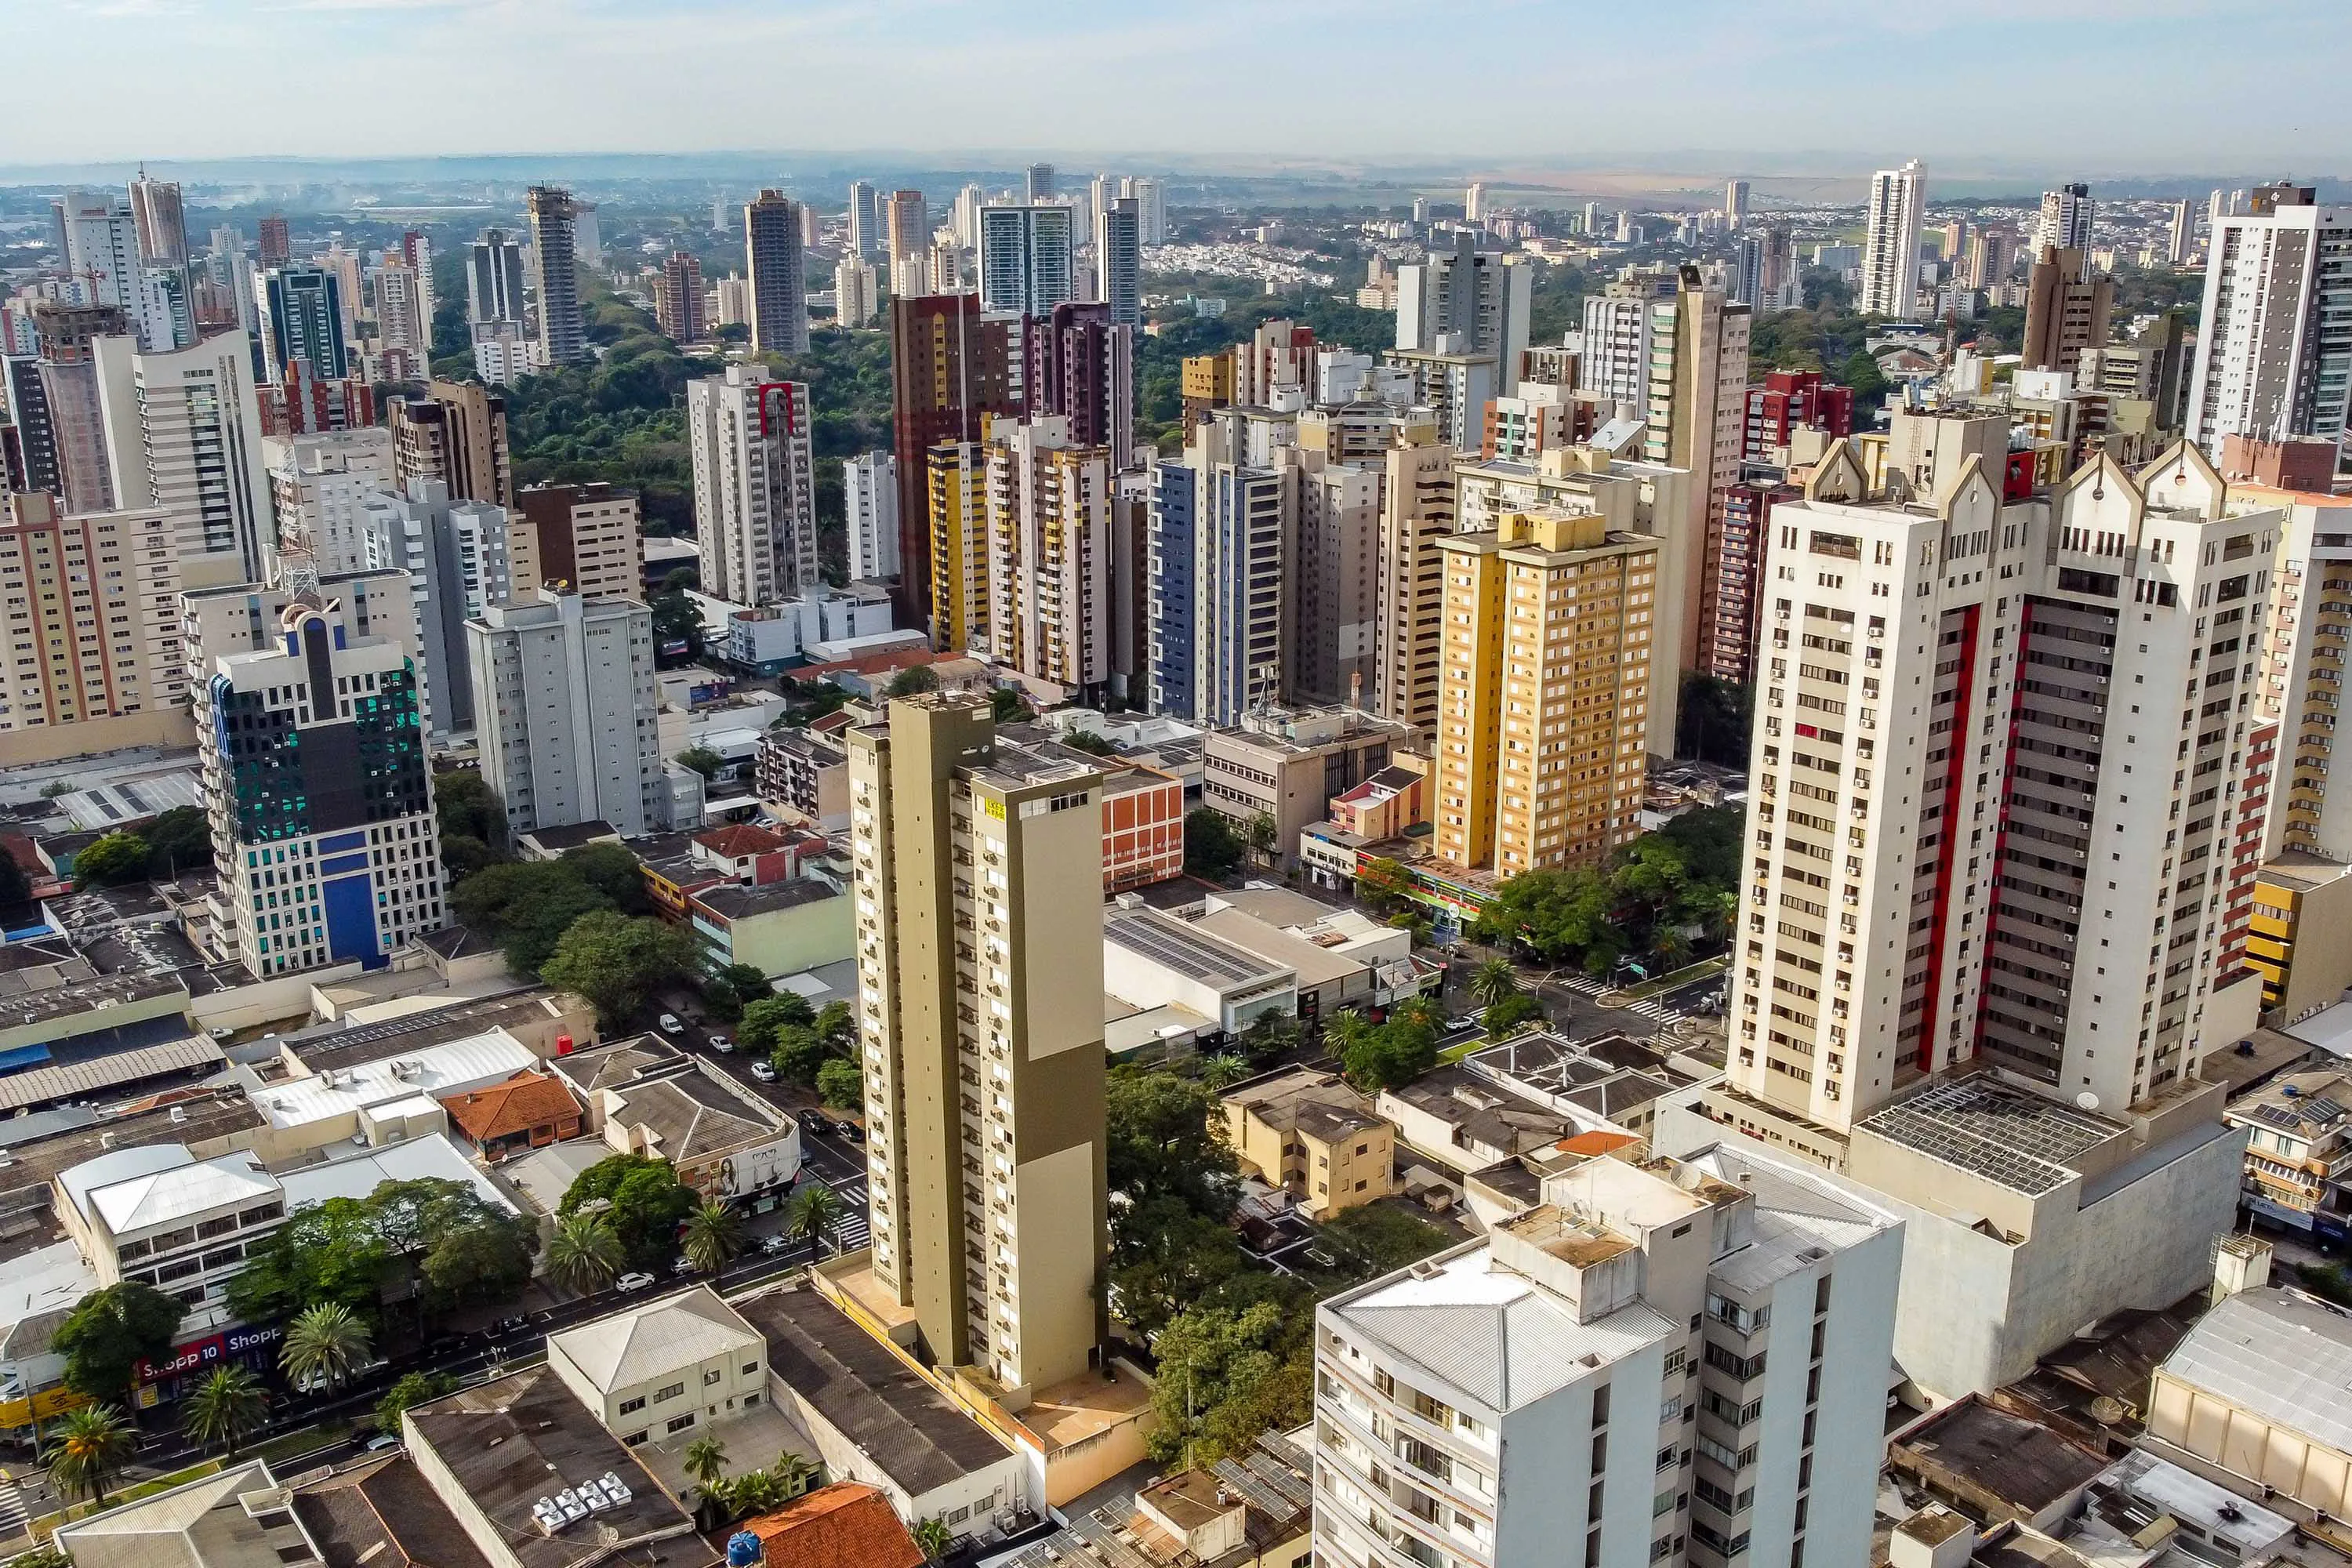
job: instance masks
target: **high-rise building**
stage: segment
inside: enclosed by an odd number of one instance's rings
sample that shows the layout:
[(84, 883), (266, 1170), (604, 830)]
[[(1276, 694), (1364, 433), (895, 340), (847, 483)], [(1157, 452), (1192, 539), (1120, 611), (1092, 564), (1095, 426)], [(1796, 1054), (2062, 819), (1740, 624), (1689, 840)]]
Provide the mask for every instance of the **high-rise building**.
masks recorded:
[[(900, 552), (898, 611), (902, 625), (919, 625), (932, 611), (931, 449), (940, 442), (978, 442), (987, 416), (1018, 412), (1022, 365), (1013, 321), (982, 316), (978, 294), (892, 297), (890, 307), (894, 448), (899, 485)], [(935, 642), (945, 634), (934, 625)]]
[(880, 312), (879, 280), (873, 264), (854, 253), (847, 253), (837, 262), (834, 272), (836, 321), (844, 328), (864, 328), (872, 325)]
[[(1101, 774), (1066, 757), (999, 758), (985, 700), (932, 694), (889, 701), (884, 721), (847, 731), (856, 870), (874, 1287), (914, 1314), (919, 1351), (938, 1364), (976, 1367), (1012, 1397), (1087, 1372), (1106, 1331), (1105, 1063), (1101, 1045)], [(957, 940), (966, 923), (988, 933), (977, 943)]]
[(404, 261), (388, 261), (374, 274), (379, 338), (383, 352), (403, 353), (413, 369), (430, 368), (430, 319), (425, 310), (422, 276)]
[[(196, 731), (202, 735), (214, 728), (210, 676), (224, 654), (279, 649), (284, 647), (284, 615), (299, 595), (281, 577), (278, 584), (249, 583), (184, 592), (179, 599), (181, 645)], [(414, 582), (404, 569), (385, 568), (322, 575), (303, 589), (320, 604), (331, 634), (349, 639), (379, 639), (397, 645), (415, 660), (421, 653)]]
[(2311, 188), (2279, 184), (2256, 188), (2242, 211), (2227, 212), (2212, 219), (2196, 362), (2188, 401), (2189, 435), (2210, 457), (2218, 458), (2231, 435), (2270, 439), (2309, 436), (2339, 443), (2352, 413), (2352, 208), (2317, 206)]
[(545, 362), (551, 365), (572, 364), (586, 357), (588, 353), (577, 270), (583, 247), (578, 233), (582, 207), (566, 189), (551, 186), (531, 186), (526, 194), (526, 205), (537, 274), (539, 336)]
[(517, 498), (509, 534), (530, 533), (529, 547), (514, 546), (509, 552), (519, 560), (527, 557), (536, 571), (516, 572), (518, 595), (532, 584), (575, 594), (590, 602), (640, 598), (643, 594), (644, 548), (639, 499), (633, 492), (616, 491), (605, 482), (580, 484), (544, 484), (522, 489)]
[(851, 457), (843, 462), (848, 573), (852, 581), (884, 581), (899, 574), (900, 533), (898, 513), (899, 496), (895, 456), (888, 451), (874, 451)]
[(819, 582), (810, 396), (807, 384), (770, 380), (758, 366), (735, 363), (719, 374), (688, 384), (688, 421), (703, 591), (730, 602), (757, 607), (798, 598)]
[(387, 427), (369, 426), (337, 432), (268, 438), (261, 444), (277, 520), (278, 544), (280, 556), (306, 555), (318, 574), (342, 574), (364, 570), (370, 558), (369, 537), (362, 523), (361, 500), (364, 496), (397, 488), (394, 435)]
[(94, 345), (101, 339), (121, 337), (129, 329), (128, 315), (119, 307), (39, 300), (28, 311), (38, 338), (37, 356), (11, 356), (5, 361), (11, 470), (22, 470), (21, 488), (59, 495), (68, 514), (106, 511), (118, 508), (106, 416), (100, 395)]
[(1481, 222), (1486, 216), (1486, 187), (1483, 182), (1473, 181), (1467, 186), (1465, 196), (1465, 216), (1466, 221), (1475, 224)]
[(1655, 538), (1610, 528), (1605, 516), (1555, 510), (1506, 512), (1492, 531), (1455, 533), (1435, 541), (1444, 581), (1435, 769), (1436, 854), (1452, 867), (1507, 878), (1530, 870), (1598, 862), (1637, 835), (1649, 737), (1649, 694), (1659, 547)]
[(1926, 199), (1926, 174), (1924, 163), (1914, 158), (1898, 169), (1879, 171), (1874, 175), (1866, 211), (1861, 279), (1855, 304), (1864, 313), (1908, 320), (1916, 314), (1920, 271), (1919, 237)]
[(1324, 1301), (1317, 1311), (1314, 1560), (1333, 1568), (1378, 1568), (1402, 1558), (1475, 1567), (1542, 1561), (1629, 1568), (1749, 1561), (1780, 1564), (1861, 1563), (1869, 1556), (1882, 1446), (1869, 1430), (1885, 1397), (1868, 1369), (1892, 1354), (1905, 1236), (1902, 1221), (1797, 1163), (1713, 1144), (1677, 1162), (1636, 1148), (1547, 1162), (1534, 1206), (1492, 1226), (1485, 1237)]
[(592, 821), (606, 822), (625, 836), (639, 836), (663, 826), (664, 769), (657, 723), (651, 611), (633, 598), (590, 600), (578, 594), (543, 588), (530, 596), (489, 603), (465, 626), (473, 684), (472, 702), (482, 778), (504, 803), (509, 836)]
[(1517, 389), (1520, 354), (1528, 343), (1532, 271), (1501, 252), (1477, 250), (1473, 235), (1458, 231), (1451, 252), (1433, 248), (1426, 261), (1398, 267), (1397, 350), (1489, 356), (1497, 363), (1496, 394), (1508, 395)]
[(522, 247), (503, 229), (488, 226), (468, 249), (468, 322), (475, 325), (525, 322), (527, 317)]
[(413, 480), (430, 479), (445, 484), (451, 498), (511, 508), (516, 502), (505, 402), (499, 393), (471, 383), (435, 380), (427, 384), (424, 396), (396, 396), (390, 401), (389, 422), (394, 443), (396, 489), (404, 491)]
[[(2099, 455), (2052, 497), (2002, 504), (2003, 419), (1897, 415), (1884, 497), (1842, 442), (1816, 468), (1804, 496), (1774, 507), (1766, 644), (1759, 654), (1750, 830), (1757, 843), (1732, 989), (1730, 1088), (1758, 1104), (1843, 1132), (1921, 1074), (1977, 1058), (2082, 1110), (2122, 1111), (2195, 1073), (2215, 1039), (2216, 954), (2234, 812), (2215, 807), (2246, 744), (2259, 640), (2281, 514), (2225, 515), (2220, 476), (2185, 447), (2136, 476)], [(2177, 710), (2161, 694), (2188, 689)]]
[(289, 231), (287, 219), (281, 215), (273, 214), (262, 216), (257, 221), (257, 264), (264, 269), (286, 265), (290, 258)]
[(1231, 406), (1234, 400), (1235, 353), (1229, 350), (1208, 354), (1187, 356), (1182, 361), (1180, 384), (1181, 399), (1181, 430), (1189, 436), (1213, 408)]
[(139, 312), (137, 297), (141, 251), (137, 224), (129, 199), (78, 187), (68, 189), (51, 204), (59, 230), (66, 270), (81, 290), (86, 303), (118, 306), (136, 320)]
[(56, 496), (37, 491), (0, 496), (0, 622), (18, 654), (0, 666), (0, 761), (16, 764), (144, 744), (185, 745), (189, 740), (178, 614), (180, 582), (175, 521), (155, 508), (68, 516)]
[(850, 253), (869, 260), (885, 254), (883, 231), (876, 188), (866, 181), (851, 182), (847, 189), (848, 248)]
[(745, 245), (751, 308), (751, 341), (753, 351), (788, 354), (806, 353), (809, 345), (803, 255), (798, 226), (800, 205), (775, 189), (764, 189), (745, 207)]
[(2089, 267), (2084, 250), (2042, 248), (2029, 273), (2021, 369), (2076, 373), (2084, 352), (2106, 344), (2114, 282)]
[(1748, 216), (1751, 187), (1748, 180), (1734, 178), (1727, 183), (1724, 211), (1726, 218), (1735, 226), (1744, 225)]
[(1114, 480), (1119, 465), (1109, 447), (1076, 443), (1067, 416), (1039, 416), (994, 423), (984, 450), (988, 584), (988, 650), (1003, 668), (1076, 689), (1083, 700), (1107, 695), (1113, 672), (1112, 602)]
[(1132, 458), (1135, 394), (1133, 376), (1135, 328), (1113, 324), (1108, 304), (1089, 302), (1056, 304), (1044, 320), (1026, 319), (1021, 323), (1024, 359), (1023, 388), (1025, 411), (1033, 416), (1063, 416), (1070, 422), (1069, 439), (1080, 446), (1108, 446), (1122, 467)]
[(1769, 371), (1761, 383), (1748, 388), (1741, 456), (1744, 461), (1786, 468), (1792, 461), (1788, 449), (1799, 430), (1811, 430), (1829, 438), (1847, 437), (1853, 432), (1853, 390), (1825, 382), (1820, 371)]
[(2076, 183), (2044, 193), (2032, 241), (2032, 254), (2038, 257), (2046, 249), (2089, 251), (2096, 204), (2090, 197), (2087, 184)]
[(981, 212), (980, 279), (982, 310), (1042, 317), (1075, 297), (1075, 238), (1071, 225), (1072, 214), (1066, 205), (991, 205)]
[(425, 726), (436, 737), (473, 729), (476, 721), (466, 624), (490, 605), (530, 591), (536, 583), (516, 584), (510, 546), (511, 526), (508, 509), (481, 501), (453, 500), (446, 486), (436, 479), (415, 479), (400, 494), (380, 491), (362, 498), (358, 506), (369, 545), (368, 569), (404, 569), (412, 578), (420, 653), (415, 700)]
[(578, 259), (593, 267), (602, 263), (601, 234), (596, 205), (575, 199), (572, 203), (572, 238), (574, 253)]
[(1112, 324), (1140, 328), (1142, 321), (1139, 300), (1140, 248), (1140, 218), (1133, 198), (1123, 198), (1097, 211), (1094, 223), (1097, 299), (1110, 307)]
[(1626, 409), (1634, 418), (1645, 415), (1649, 397), (1654, 300), (1673, 298), (1680, 285), (1677, 273), (1652, 272), (1611, 280), (1598, 296), (1588, 296), (1583, 304), (1579, 388)]
[(1371, 707), (1382, 716), (1433, 730), (1437, 720), (1444, 584), (1437, 542), (1452, 532), (1455, 518), (1454, 449), (1440, 443), (1400, 441), (1383, 455), (1386, 471), (1382, 495), (1378, 576), (1379, 606), (1374, 633), (1376, 672)]
[(665, 260), (656, 292), (656, 323), (662, 332), (682, 345), (700, 341), (706, 334), (704, 317), (704, 289), (700, 263), (691, 252), (675, 249)]
[(419, 340), (423, 355), (429, 362), (432, 347), (438, 300), (435, 279), (433, 243), (429, 235), (420, 230), (404, 230), (398, 256), (415, 275), (418, 315), (422, 329)]
[(258, 275), (257, 281), (265, 380), (281, 382), (297, 361), (310, 365), (313, 374), (325, 381), (342, 380), (352, 373), (345, 334), (346, 307), (341, 277), (317, 266), (280, 266)]
[(141, 255), (145, 261), (170, 268), (184, 268), (190, 256), (180, 184), (151, 179), (142, 168), (128, 187)]
[(1030, 164), (1025, 173), (1025, 201), (1032, 205), (1049, 203), (1056, 196), (1055, 165), (1045, 163)]
[(1370, 707), (1379, 674), (1377, 653), (1384, 467), (1377, 461), (1334, 461), (1321, 450), (1300, 449), (1292, 532), (1284, 544), (1285, 574), (1284, 698), (1291, 705)]
[(1974, 225), (1969, 235), (1964, 264), (1958, 272), (1967, 288), (1977, 290), (1992, 290), (2009, 280), (2018, 258), (2018, 236), (2015, 229), (2006, 225)]
[(1147, 247), (1168, 244), (1170, 234), (1165, 201), (1165, 186), (1160, 179), (1147, 176), (1133, 176), (1121, 179), (1119, 195), (1134, 198), (1138, 203), (1141, 243)]
[(1147, 479), (1150, 601), (1146, 616), (1151, 710), (1213, 726), (1232, 725), (1249, 709), (1278, 702), (1283, 680), (1284, 545), (1296, 522), (1297, 470), (1248, 450), (1245, 414), (1238, 409), (1214, 412), (1192, 436), (1180, 460), (1154, 458)]
[(886, 243), (894, 263), (898, 258), (926, 254), (931, 243), (931, 230), (923, 193), (914, 189), (899, 189), (890, 194), (883, 215)]
[(124, 510), (163, 510), (174, 523), (181, 578), (187, 586), (267, 580), (274, 556), (275, 540), (257, 399), (251, 378), (252, 343), (244, 334), (229, 332), (169, 353), (142, 353), (130, 337), (96, 339), (92, 350), (116, 506)]
[(2174, 204), (2168, 226), (2167, 254), (2169, 264), (2178, 267), (2186, 264), (2193, 251), (2196, 222), (2194, 205), (2185, 199)]
[[(929, 553), (924, 563), (928, 601), (924, 607), (935, 647), (950, 652), (988, 647), (991, 571), (986, 499), (986, 458), (983, 444), (971, 440), (943, 440), (933, 445), (925, 455), (926, 543)], [(902, 553), (902, 589), (907, 558)]]
[(221, 655), (205, 679), (210, 722), (198, 733), (199, 760), (211, 821), (225, 942), (256, 979), (350, 961), (378, 969), (406, 942), (444, 926), (443, 879), (415, 661), (394, 641), (342, 634), (318, 602), (298, 602), (283, 612), (281, 647)]
[[(1664, 547), (1685, 569), (1664, 568), (1661, 580), (1681, 587), (1683, 602), (1660, 607), (1661, 630), (1671, 625), (1680, 635), (1658, 639), (1654, 655), (1683, 671), (1705, 670), (1746, 652), (1747, 609), (1759, 562), (1726, 550), (1725, 516), (1729, 489), (1741, 479), (1751, 312), (1705, 283), (1696, 267), (1685, 266), (1675, 296), (1652, 301), (1651, 356), (1644, 454), (1649, 462), (1688, 470), (1690, 517)], [(1663, 751), (1670, 750), (1672, 729), (1665, 726), (1657, 736)]]

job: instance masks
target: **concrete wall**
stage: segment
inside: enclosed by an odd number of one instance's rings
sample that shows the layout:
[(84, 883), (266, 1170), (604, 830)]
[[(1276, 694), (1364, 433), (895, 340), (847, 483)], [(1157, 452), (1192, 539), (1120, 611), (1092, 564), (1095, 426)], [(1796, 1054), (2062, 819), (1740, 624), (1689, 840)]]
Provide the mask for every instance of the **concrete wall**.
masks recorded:
[(2147, 1432), (2154, 1453), (2185, 1461), (2192, 1468), (2236, 1489), (2251, 1490), (2255, 1484), (2276, 1488), (2282, 1497), (2342, 1519), (2352, 1514), (2352, 1457), (2309, 1440), (2305, 1435), (2276, 1425), (2159, 1370), (2153, 1379)]

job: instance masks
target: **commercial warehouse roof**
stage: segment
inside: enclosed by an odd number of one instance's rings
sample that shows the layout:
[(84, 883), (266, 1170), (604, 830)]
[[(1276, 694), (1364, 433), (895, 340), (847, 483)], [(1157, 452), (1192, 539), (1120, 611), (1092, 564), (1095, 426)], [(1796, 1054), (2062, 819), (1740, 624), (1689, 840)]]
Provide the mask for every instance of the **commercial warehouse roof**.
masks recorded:
[(2242, 1292), (2221, 1302), (2198, 1321), (2162, 1365), (2163, 1373), (2210, 1392), (2241, 1408), (2342, 1453), (2352, 1449), (2352, 1312), (2298, 1291), (2272, 1288)]
[(1104, 923), (1105, 940), (1192, 981), (1226, 989), (1291, 973), (1287, 968), (1152, 909), (1117, 910)]
[(221, 1048), (208, 1038), (192, 1037), (0, 1078), (0, 1112), (70, 1097), (100, 1095), (119, 1087), (175, 1071), (218, 1068), (225, 1060)]

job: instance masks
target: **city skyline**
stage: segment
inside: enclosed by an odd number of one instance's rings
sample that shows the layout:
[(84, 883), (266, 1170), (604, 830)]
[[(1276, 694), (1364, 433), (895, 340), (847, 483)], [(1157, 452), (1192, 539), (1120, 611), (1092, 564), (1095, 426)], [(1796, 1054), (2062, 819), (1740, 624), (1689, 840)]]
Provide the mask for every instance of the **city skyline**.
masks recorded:
[[(1180, 147), (1208, 156), (1277, 146), (1305, 157), (1474, 156), (1656, 156), (1663, 148), (1724, 147), (1838, 160), (1840, 167), (1891, 136), (1876, 85), (1915, 52), (1937, 68), (1905, 75), (1904, 104), (1928, 134), (1917, 150), (1929, 159), (2049, 157), (2047, 127), (2032, 116), (1984, 116), (1973, 64), (1998, 69), (2019, 98), (2061, 97), (2075, 112), (2068, 150), (2081, 163), (2120, 170), (2219, 163), (2303, 167), (2352, 152), (2352, 107), (2326, 89), (2344, 60), (2316, 1), (2165, 0), (2150, 7), (2106, 0), (1979, 0), (1925, 15), (1843, 0), (1790, 0), (1763, 8), (1702, 0), (1681, 6), (1677, 65), (1707, 90), (1661, 96), (1642, 64), (1655, 45), (1652, 18), (1557, 15), (1504, 0), (1455, 20), (1495, 32), (1486, 90), (1464, 98), (1447, 124), (1366, 119), (1348, 85), (1409, 55), (1417, 14), (1386, 2), (1347, 11), (1313, 4), (1270, 14), (1234, 4), (1097, 11), (1057, 1), (1028, 7), (1017, 30), (928, 0), (773, 12), (723, 0), (625, 8), (600, 0), (458, 5), (438, 0), (325, 0), (197, 5), (174, 0), (92, 0), (67, 7), (92, 48), (127, 72), (195, 70), (233, 82), (289, 50), (333, 68), (274, 81), (270, 93), (231, 94), (199, 132), (162, 101), (128, 100), (94, 135), (64, 77), (24, 82), (5, 142), (26, 163), (174, 154), (190, 159), (264, 156), (282, 150), (289, 117), (334, 128), (342, 68), (385, 68), (417, 85), (410, 153), (712, 152), (779, 145), (847, 151), (871, 144), (879, 127), (910, 148), (952, 148), (977, 124), (1006, 148)], [(787, 119), (768, 98), (709, 91), (708, 42), (720, 30), (738, 58), (777, 50), (801, 82)], [(2142, 86), (2194, 60), (2200, 100), (2197, 112), (2149, 116)], [(1308, 48), (1329, 68), (1269, 94), (1233, 59), (1277, 58)], [(1525, 105), (1568, 72), (1581, 85), (1557, 117), (1530, 133)], [(2192, 51), (2190, 23), (2230, 29), (2230, 49)], [(318, 156), (375, 152), (356, 124), (348, 142), (315, 141)], [(543, 68), (518, 78), (504, 63), (525, 46)], [(889, 73), (863, 68), (887, 52)]]

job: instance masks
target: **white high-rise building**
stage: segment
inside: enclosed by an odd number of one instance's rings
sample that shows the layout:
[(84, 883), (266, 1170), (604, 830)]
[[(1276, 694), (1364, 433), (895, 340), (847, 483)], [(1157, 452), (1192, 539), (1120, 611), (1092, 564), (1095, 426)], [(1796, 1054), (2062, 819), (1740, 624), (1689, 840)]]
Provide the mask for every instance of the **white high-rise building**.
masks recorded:
[(1075, 297), (1075, 237), (1070, 208), (1054, 204), (988, 206), (981, 211), (980, 280), (982, 310), (1042, 317)]
[(1121, 179), (1119, 195), (1134, 197), (1138, 204), (1142, 244), (1147, 247), (1168, 243), (1169, 234), (1164, 184), (1157, 178), (1146, 176), (1131, 176)]
[(396, 488), (393, 432), (383, 426), (368, 426), (341, 432), (265, 438), (261, 445), (277, 518), (277, 538), (281, 552), (305, 547), (320, 574), (342, 574), (364, 570), (370, 556), (369, 536), (362, 523), (362, 499)]
[(884, 243), (877, 190), (868, 181), (851, 182), (847, 188), (848, 247), (851, 253), (870, 260), (883, 253)]
[(1433, 248), (1425, 261), (1397, 268), (1397, 319), (1395, 346), (1398, 350), (1494, 356), (1496, 362), (1496, 391), (1506, 396), (1517, 391), (1519, 359), (1528, 341), (1532, 280), (1531, 268), (1501, 252), (1478, 250), (1473, 235), (1458, 231), (1451, 252)]
[(1735, 226), (1744, 225), (1749, 214), (1751, 185), (1748, 180), (1734, 178), (1727, 182), (1724, 213), (1728, 223)]
[(890, 451), (874, 451), (845, 459), (843, 466), (849, 577), (854, 581), (882, 580), (897, 576), (900, 570), (899, 518), (896, 457)]
[(1858, 1564), (1869, 1557), (1905, 1230), (1895, 1216), (1794, 1163), (1715, 1145), (1680, 1161), (1641, 1157), (1639, 1143), (1619, 1154), (1544, 1156), (1536, 1206), (1493, 1226), (1482, 1238), (1323, 1301), (1316, 1319), (1314, 1560), (1327, 1568), (1388, 1568), (1407, 1561), (1464, 1568), (1547, 1563), (1605, 1568), (1758, 1563)]
[(1138, 206), (1132, 198), (1120, 198), (1097, 214), (1094, 225), (1097, 298), (1111, 307), (1111, 324), (1139, 328), (1141, 323), (1139, 283), (1140, 270), (1140, 221)]
[(398, 568), (410, 574), (420, 648), (418, 701), (427, 730), (436, 737), (474, 728), (473, 689), (465, 623), (482, 615), (488, 605), (512, 598), (516, 585), (507, 509), (481, 501), (451, 500), (446, 484), (437, 479), (410, 479), (405, 496), (382, 490), (361, 500), (360, 511), (369, 547), (368, 571)]
[(2231, 434), (2260, 437), (2309, 437), (2342, 444), (2347, 420), (2352, 420), (2352, 208), (2315, 205), (2313, 189), (2281, 184), (2256, 188), (2242, 209), (2219, 214), (2211, 221), (2199, 346), (2188, 402), (2188, 436), (2215, 458)]
[(801, 597), (819, 582), (809, 389), (807, 384), (769, 380), (758, 366), (739, 364), (688, 385), (688, 418), (703, 591), (730, 602), (757, 607)]
[(2044, 247), (2089, 251), (2095, 207), (2086, 184), (2075, 183), (2043, 193), (2033, 240), (2032, 255), (2038, 257)]
[(629, 599), (584, 600), (579, 594), (541, 589), (532, 597), (489, 604), (465, 626), (473, 684), (473, 707), (482, 776), (504, 803), (510, 835), (602, 819), (630, 837), (662, 826), (665, 770), (658, 731), (652, 615), (645, 605)]
[(404, 262), (387, 262), (375, 274), (375, 294), (380, 342), (384, 350), (408, 353), (412, 367), (421, 369), (430, 366), (430, 318), (425, 313), (424, 281), (419, 272)]
[(468, 320), (471, 324), (510, 323), (520, 326), (526, 321), (525, 276), (521, 245), (501, 228), (485, 228), (468, 252)]
[(871, 325), (880, 312), (878, 279), (873, 264), (854, 253), (845, 253), (834, 268), (836, 322), (844, 328), (860, 328)]
[(1867, 207), (1857, 308), (1864, 313), (1907, 320), (1916, 314), (1920, 271), (1919, 250), (1925, 200), (1926, 165), (1915, 158), (1897, 170), (1881, 170), (1874, 175)]
[(1466, 220), (1474, 224), (1481, 222), (1486, 216), (1486, 187), (1483, 182), (1473, 181), (1467, 186), (1465, 201), (1465, 216)]
[(953, 204), (950, 221), (956, 245), (961, 248), (977, 250), (980, 241), (979, 213), (986, 204), (985, 192), (977, 182), (969, 183), (961, 189)]
[(125, 510), (163, 509), (174, 520), (184, 584), (191, 587), (268, 580), (275, 560), (275, 540), (249, 337), (230, 331), (175, 352), (145, 353), (129, 336), (95, 339), (93, 355), (116, 507)]
[(1579, 363), (1579, 388), (1633, 407), (1637, 414), (1647, 406), (1651, 357), (1652, 304), (1656, 298), (1672, 297), (1674, 279), (1666, 278), (1663, 289), (1612, 283), (1602, 295), (1588, 296), (1583, 304), (1582, 356)]

